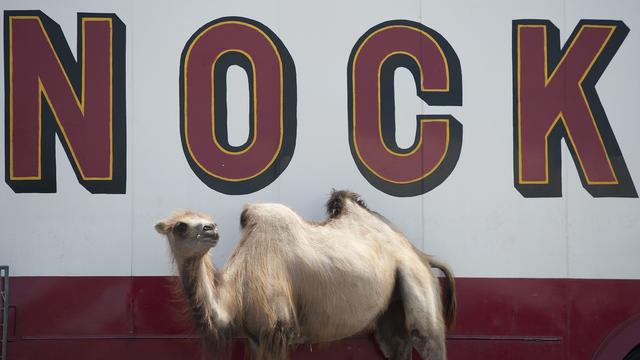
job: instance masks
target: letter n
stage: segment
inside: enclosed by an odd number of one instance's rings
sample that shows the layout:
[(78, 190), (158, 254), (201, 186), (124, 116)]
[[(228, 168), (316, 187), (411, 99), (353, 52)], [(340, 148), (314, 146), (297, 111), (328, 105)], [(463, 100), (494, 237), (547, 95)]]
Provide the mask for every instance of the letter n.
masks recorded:
[(17, 193), (56, 193), (55, 133), (65, 151), (79, 182), (91, 193), (126, 193), (125, 45), (125, 25), (113, 14), (77, 14), (77, 62), (73, 57), (59, 25), (40, 11), (4, 11), (5, 94), (5, 182)]
[(514, 186), (524, 197), (557, 197), (562, 196), (560, 139), (564, 138), (578, 171), (583, 186), (593, 197), (638, 197), (622, 154), (598, 96), (595, 85), (627, 35), (629, 29), (620, 21), (582, 20), (574, 30), (564, 48), (560, 50), (559, 31), (551, 22), (538, 20), (514, 20), (513, 24), (514, 144)]

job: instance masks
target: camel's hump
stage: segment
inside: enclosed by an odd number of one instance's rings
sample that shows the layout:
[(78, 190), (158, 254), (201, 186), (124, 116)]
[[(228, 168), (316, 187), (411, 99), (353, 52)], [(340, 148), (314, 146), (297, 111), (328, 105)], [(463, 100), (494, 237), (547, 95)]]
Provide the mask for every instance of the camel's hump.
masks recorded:
[(246, 204), (240, 216), (240, 224), (242, 229), (243, 229), (250, 225), (261, 223), (269, 223), (280, 222), (284, 223), (299, 220), (299, 216), (291, 209), (283, 204), (275, 203), (259, 203), (255, 204)]

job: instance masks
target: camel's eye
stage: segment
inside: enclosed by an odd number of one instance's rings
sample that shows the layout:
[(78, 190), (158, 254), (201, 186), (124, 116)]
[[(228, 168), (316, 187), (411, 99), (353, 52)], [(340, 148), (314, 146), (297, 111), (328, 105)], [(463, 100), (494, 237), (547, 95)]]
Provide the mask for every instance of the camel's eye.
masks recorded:
[(186, 232), (187, 228), (187, 224), (183, 222), (178, 222), (174, 225), (173, 232), (179, 234), (183, 234)]

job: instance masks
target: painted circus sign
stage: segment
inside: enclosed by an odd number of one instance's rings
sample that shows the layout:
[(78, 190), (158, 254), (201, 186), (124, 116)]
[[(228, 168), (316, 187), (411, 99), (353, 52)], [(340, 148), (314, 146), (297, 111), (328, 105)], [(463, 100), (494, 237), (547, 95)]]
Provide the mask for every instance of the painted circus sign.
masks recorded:
[[(56, 193), (56, 161), (69, 161), (80, 184), (92, 193), (126, 194), (127, 160), (127, 97), (126, 24), (115, 14), (77, 13), (77, 50), (75, 58), (60, 26), (41, 11), (10, 11), (4, 12), (5, 130), (5, 181), (15, 193)], [(248, 194), (266, 187), (283, 174), (295, 154), (298, 122), (305, 121), (297, 115), (298, 100), (304, 98), (296, 74), (296, 60), (280, 37), (265, 24), (243, 17), (222, 17), (205, 24), (186, 39), (179, 63), (175, 62), (179, 108), (175, 137), (180, 137), (185, 158), (194, 174), (211, 189), (227, 194)], [(475, 60), (462, 58), (447, 40), (447, 34), (420, 22), (393, 19), (373, 26), (356, 40), (350, 54), (345, 64), (344, 87), (325, 96), (347, 98), (342, 124), (348, 128), (348, 138), (326, 138), (327, 144), (347, 141), (354, 161), (362, 176), (373, 186), (390, 195), (408, 197), (427, 193), (442, 184), (464, 158), (463, 139), (465, 118), (456, 118), (447, 111), (437, 112), (438, 106), (463, 107), (464, 63)], [(512, 53), (512, 75), (513, 116), (510, 125), (513, 131), (512, 146), (501, 151), (513, 153), (512, 175), (514, 188), (525, 197), (562, 197), (560, 149), (563, 142), (571, 153), (574, 165), (584, 189), (594, 197), (637, 197), (637, 193), (610, 121), (595, 87), (630, 31), (621, 20), (580, 20), (563, 44), (559, 29), (549, 20), (512, 20)], [(415, 84), (415, 95), (430, 107), (429, 113), (416, 114), (414, 142), (409, 147), (396, 142), (396, 93), (394, 79), (397, 69), (409, 70)], [(248, 90), (248, 135), (242, 144), (229, 142), (227, 72), (234, 65), (246, 72)], [(54, 148), (56, 136), (63, 147), (68, 159), (56, 159)], [(321, 106), (325, 99), (309, 99)]]

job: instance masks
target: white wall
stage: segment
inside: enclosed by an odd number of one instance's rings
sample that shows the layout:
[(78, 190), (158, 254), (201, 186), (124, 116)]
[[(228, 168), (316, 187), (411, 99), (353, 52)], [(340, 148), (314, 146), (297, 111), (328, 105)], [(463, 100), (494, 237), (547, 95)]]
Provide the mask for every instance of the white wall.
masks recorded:
[[(594, 199), (583, 189), (567, 150), (563, 148), (563, 198), (525, 199), (513, 188), (511, 20), (525, 18), (550, 19), (560, 30), (563, 44), (580, 19), (622, 19), (631, 31), (598, 83), (598, 93), (636, 185), (640, 187), (640, 124), (635, 106), (640, 89), (640, 3), (633, 1), (373, 1), (195, 1), (188, 3), (166, 1), (65, 1), (5, 0), (1, 9), (41, 9), (61, 26), (73, 52), (76, 48), (76, 12), (114, 12), (127, 26), (127, 193), (123, 195), (91, 195), (79, 185), (60, 145), (57, 150), (58, 193), (54, 194), (16, 194), (4, 183), (0, 183), (0, 264), (10, 264), (13, 275), (163, 275), (173, 273), (165, 241), (153, 231), (152, 224), (177, 208), (192, 208), (213, 214), (221, 228), (222, 240), (212, 255), (219, 266), (225, 261), (239, 238), (238, 217), (244, 202), (284, 202), (309, 219), (322, 219), (323, 205), (331, 188), (348, 188), (361, 193), (370, 206), (393, 220), (418, 246), (448, 261), (458, 276), (485, 277), (539, 277), (640, 278), (640, 199)], [(236, 197), (212, 191), (193, 174), (183, 154), (179, 131), (178, 75), (181, 52), (188, 38), (204, 23), (228, 15), (244, 16), (262, 22), (278, 35), (292, 55), (297, 70), (298, 120), (297, 143), (292, 163), (274, 183), (255, 193)], [(416, 99), (413, 81), (406, 70), (396, 72), (396, 111), (398, 144), (410, 145), (415, 134), (415, 113), (452, 113), (464, 126), (463, 145), (459, 163), (445, 183), (421, 197), (396, 198), (376, 190), (360, 175), (350, 154), (347, 136), (347, 60), (354, 43), (368, 28), (391, 18), (420, 21), (443, 35), (455, 50), (461, 62), (464, 106), (432, 108)], [(228, 106), (237, 114), (246, 113), (247, 90), (233, 84)], [(229, 118), (232, 140), (246, 136), (246, 116)], [(235, 70), (228, 77), (244, 82), (242, 74)], [(4, 147), (0, 147), (0, 159), (4, 159)]]

